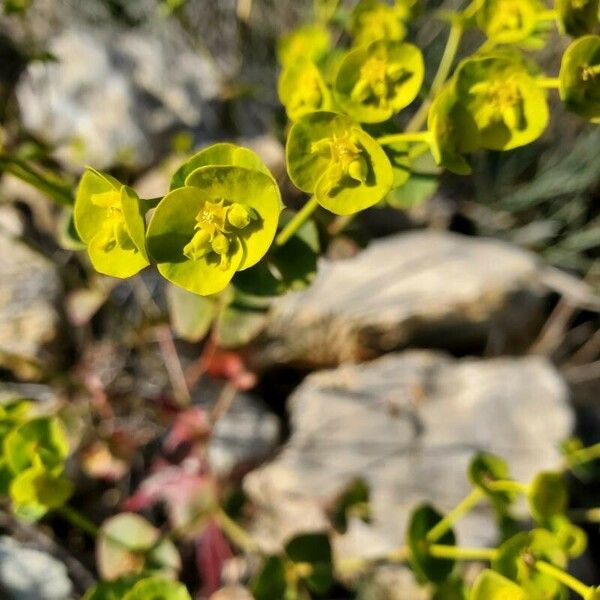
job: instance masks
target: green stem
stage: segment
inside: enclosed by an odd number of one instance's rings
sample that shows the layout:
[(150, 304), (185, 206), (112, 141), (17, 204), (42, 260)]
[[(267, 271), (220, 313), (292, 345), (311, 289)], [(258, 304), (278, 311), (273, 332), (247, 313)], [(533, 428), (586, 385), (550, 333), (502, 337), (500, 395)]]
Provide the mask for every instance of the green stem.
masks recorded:
[(307, 202), (284, 227), (275, 239), (275, 246), (283, 246), (305, 222), (315, 210), (318, 206), (318, 202), (316, 196), (312, 196)]
[(577, 450), (567, 455), (566, 459), (569, 466), (575, 466), (583, 464), (600, 458), (600, 443)]
[(560, 84), (560, 79), (557, 77), (540, 77), (535, 80), (538, 87), (545, 89), (557, 89)]
[(464, 499), (429, 531), (426, 536), (427, 543), (432, 544), (439, 540), (447, 531), (451, 529), (454, 523), (470, 511), (483, 497), (483, 492), (478, 488), (474, 488)]
[(428, 552), (430, 556), (443, 559), (452, 559), (469, 561), (472, 560), (476, 561), (480, 560), (485, 561), (492, 561), (497, 555), (497, 550), (492, 548), (463, 548), (454, 546), (435, 544), (428, 546)]
[(584, 583), (563, 570), (551, 564), (544, 561), (535, 560), (534, 566), (538, 571), (547, 575), (558, 581), (585, 599), (589, 597), (593, 592), (593, 588), (584, 584)]
[(446, 44), (436, 73), (432, 82), (428, 96), (423, 102), (415, 114), (411, 118), (406, 127), (406, 131), (418, 131), (426, 121), (428, 112), (433, 99), (439, 90), (443, 86), (447, 79), (458, 51), (464, 30), (462, 19), (456, 19), (451, 26)]
[(230, 540), (232, 542), (241, 549), (247, 552), (254, 552), (258, 550), (258, 546), (254, 539), (241, 527), (232, 519), (227, 514), (223, 509), (219, 508), (214, 514), (214, 518)]
[(60, 204), (66, 206), (72, 206), (74, 202), (73, 196), (68, 188), (57, 183), (50, 181), (42, 174), (33, 168), (26, 162), (16, 158), (4, 155), (0, 155), (0, 170), (9, 173), (34, 187)]
[(600, 508), (596, 508), (580, 509), (572, 509), (568, 511), (568, 515), (571, 520), (577, 522), (600, 523)]
[(492, 481), (487, 483), (487, 487), (492, 491), (511, 492), (515, 492), (520, 493), (527, 494), (529, 490), (529, 485), (519, 482), (511, 480), (499, 480), (497, 481)]
[(375, 139), (381, 145), (388, 145), (398, 143), (428, 143), (430, 139), (430, 135), (428, 131), (414, 132), (406, 132), (386, 135)]
[(92, 537), (97, 538), (100, 532), (99, 528), (90, 520), (75, 509), (67, 505), (60, 507), (54, 511), (63, 517), (75, 527), (80, 529)]

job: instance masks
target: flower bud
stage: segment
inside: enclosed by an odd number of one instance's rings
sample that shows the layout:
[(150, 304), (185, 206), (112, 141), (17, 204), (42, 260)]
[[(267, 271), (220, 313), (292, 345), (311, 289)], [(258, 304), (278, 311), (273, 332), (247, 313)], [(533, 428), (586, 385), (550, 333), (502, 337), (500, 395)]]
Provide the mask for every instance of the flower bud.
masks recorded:
[(363, 184), (366, 180), (368, 171), (367, 164), (364, 158), (357, 156), (348, 166), (348, 175), (353, 179)]
[(190, 242), (183, 248), (183, 254), (191, 260), (198, 260), (207, 254), (211, 249), (210, 236), (205, 230), (198, 230), (194, 235)]
[(230, 225), (238, 229), (244, 229), (255, 217), (255, 215), (251, 209), (243, 205), (235, 203), (229, 208), (227, 215), (227, 219)]
[(214, 252), (220, 255), (226, 255), (229, 250), (229, 242), (226, 236), (220, 233), (219, 233), (214, 236), (211, 243)]

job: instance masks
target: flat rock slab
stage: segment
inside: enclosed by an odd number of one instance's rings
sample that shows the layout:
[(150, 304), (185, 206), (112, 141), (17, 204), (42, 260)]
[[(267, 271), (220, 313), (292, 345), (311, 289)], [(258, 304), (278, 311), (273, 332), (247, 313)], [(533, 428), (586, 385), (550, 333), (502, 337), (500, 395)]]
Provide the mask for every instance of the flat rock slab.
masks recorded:
[(277, 301), (264, 334), (257, 344), (257, 363), (264, 368), (277, 364), (296, 364), (309, 367), (332, 366), (345, 362), (358, 362), (407, 345), (468, 351), (485, 346), (496, 353), (524, 346), (531, 341), (539, 325), (543, 296), (546, 292), (542, 274), (544, 269), (535, 255), (498, 240), (474, 238), (439, 231), (416, 231), (378, 240), (354, 258), (333, 262), (322, 260), (317, 278), (307, 290), (290, 294)]
[(13, 371), (17, 377), (24, 379), (35, 379), (56, 367), (60, 362), (61, 354), (59, 350), (60, 329), (61, 321), (59, 306), (62, 299), (62, 284), (57, 271), (52, 262), (23, 243), (0, 233), (0, 254), (3, 258), (0, 262), (0, 367)]
[[(289, 399), (292, 436), (277, 459), (245, 477), (244, 488), (258, 508), (254, 534), (267, 551), (274, 551), (294, 533), (326, 527), (326, 508), (353, 478), (361, 477), (370, 487), (373, 522), (352, 521), (348, 532), (338, 540), (337, 550), (341, 556), (378, 556), (402, 545), (407, 517), (418, 502), (433, 501), (443, 512), (451, 508), (470, 490), (465, 471), (475, 452), (485, 450), (506, 458), (516, 479), (526, 481), (541, 469), (558, 466), (558, 443), (570, 434), (573, 422), (566, 386), (550, 363), (539, 357), (488, 360), (472, 359), (457, 360), (440, 353), (420, 351), (391, 354), (364, 365), (350, 365), (310, 375)], [(456, 526), (460, 542), (466, 546), (491, 544), (495, 537), (494, 519), (484, 503)]]

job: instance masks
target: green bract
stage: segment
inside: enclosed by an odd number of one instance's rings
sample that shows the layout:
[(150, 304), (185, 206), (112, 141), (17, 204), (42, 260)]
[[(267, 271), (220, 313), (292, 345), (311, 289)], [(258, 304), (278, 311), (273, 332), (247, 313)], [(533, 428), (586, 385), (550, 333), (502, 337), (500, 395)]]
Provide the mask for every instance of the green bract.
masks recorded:
[(191, 600), (191, 596), (183, 584), (158, 577), (151, 577), (140, 581), (134, 585), (132, 589), (123, 597), (123, 600)]
[(544, 5), (537, 0), (485, 0), (477, 13), (477, 23), (489, 39), (499, 44), (508, 44), (527, 40), (535, 31), (538, 21), (538, 14), (544, 9)]
[(402, 40), (406, 33), (405, 21), (410, 17), (410, 8), (407, 3), (397, 2), (392, 6), (379, 0), (361, 0), (353, 11), (350, 26), (350, 30), (355, 46), (365, 45), (378, 40)]
[(251, 150), (231, 143), (217, 143), (203, 149), (196, 153), (180, 166), (172, 176), (169, 189), (170, 191), (185, 186), (187, 177), (199, 167), (210, 166), (232, 166), (243, 167), (247, 169), (259, 171), (271, 176), (270, 171), (259, 156)]
[(531, 512), (534, 517), (539, 521), (545, 520), (564, 512), (568, 503), (568, 493), (563, 474), (560, 472), (540, 472), (534, 479), (529, 488), (528, 499)]
[(320, 111), (306, 115), (294, 124), (289, 133), (286, 148), (287, 167), (291, 179), (296, 186), (305, 192), (314, 193), (320, 205), (336, 214), (345, 215), (354, 213), (376, 204), (390, 191), (393, 181), (393, 173), (389, 160), (377, 142), (349, 117), (331, 112)]
[(600, 121), (600, 36), (594, 35), (589, 35), (574, 41), (567, 49), (563, 55), (560, 72), (560, 96), (567, 109), (593, 121)]
[(162, 275), (171, 282), (197, 294), (208, 295), (223, 290), (236, 272), (255, 265), (266, 252), (274, 238), (281, 209), (279, 190), (272, 177), (260, 171), (234, 166), (208, 166), (198, 168), (187, 177), (185, 186), (171, 191), (159, 203), (149, 223), (147, 235), (148, 250)]
[(307, 59), (317, 63), (326, 55), (330, 47), (330, 36), (327, 28), (319, 24), (310, 24), (299, 28), (280, 38), (277, 48), (277, 56), (280, 64), (285, 65), (291, 64), (300, 59)]
[(331, 108), (331, 95), (318, 68), (310, 60), (301, 59), (287, 65), (281, 73), (278, 84), (278, 93), (280, 101), (285, 107), (289, 120), (296, 120), (305, 114), (319, 110), (326, 110)]
[(416, 46), (406, 43), (381, 40), (349, 52), (342, 62), (336, 76), (334, 89), (336, 100), (348, 115), (360, 122), (372, 123), (384, 121), (413, 101), (421, 88), (424, 76), (424, 62), (421, 52)]
[(140, 200), (132, 189), (122, 185), (109, 175), (88, 168), (80, 180), (77, 192), (74, 210), (74, 220), (77, 232), (85, 244), (94, 268), (101, 273), (115, 277), (124, 278), (134, 275), (149, 264), (144, 243), (145, 229), (144, 210)]
[(549, 115), (545, 90), (539, 87), (521, 59), (510, 55), (499, 53), (470, 58), (463, 61), (458, 68), (455, 77), (455, 89), (459, 100), (471, 114), (477, 125), (480, 135), (480, 143), (482, 147), (494, 150), (507, 150), (527, 144), (538, 138), (543, 132), (548, 122)]
[(515, 583), (509, 579), (492, 570), (486, 569), (477, 578), (474, 583), (469, 596), (469, 600), (526, 600), (525, 591)]
[(428, 128), (430, 136), (430, 148), (436, 163), (457, 174), (466, 175), (471, 172), (471, 167), (463, 155), (475, 151), (479, 146), (479, 134), (477, 126), (471, 114), (458, 100), (452, 88), (447, 87), (437, 95), (430, 108), (428, 115)]
[(554, 515), (547, 520), (546, 527), (553, 532), (556, 538), (569, 558), (575, 558), (581, 555), (585, 550), (587, 546), (587, 536), (584, 530), (570, 522), (568, 518), (563, 515)]
[(558, 12), (561, 29), (568, 34), (574, 36), (579, 36), (593, 32), (598, 23), (599, 17), (599, 0), (556, 0), (556, 8)]
[(562, 598), (562, 585), (556, 579), (535, 569), (533, 565), (536, 560), (544, 561), (563, 569), (567, 561), (566, 556), (560, 544), (553, 534), (543, 529), (535, 529), (531, 531), (519, 533), (502, 544), (498, 550), (498, 555), (493, 562), (493, 568), (506, 577), (520, 584), (525, 592), (525, 597), (529, 600), (558, 600)]

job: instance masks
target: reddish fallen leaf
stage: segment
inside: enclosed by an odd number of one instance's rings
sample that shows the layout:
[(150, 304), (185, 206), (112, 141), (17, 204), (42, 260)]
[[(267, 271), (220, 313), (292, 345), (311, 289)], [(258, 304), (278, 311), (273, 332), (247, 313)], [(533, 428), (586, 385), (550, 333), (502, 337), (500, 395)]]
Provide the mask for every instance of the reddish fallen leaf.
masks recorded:
[(209, 597), (221, 587), (221, 573), (225, 562), (233, 557), (232, 551), (226, 539), (216, 523), (211, 519), (206, 525), (201, 535), (197, 537), (195, 542), (196, 550), (196, 563), (202, 582), (201, 597)]
[(177, 448), (183, 444), (189, 444), (202, 443), (206, 441), (210, 435), (211, 431), (211, 427), (206, 412), (200, 407), (194, 406), (183, 411), (177, 414), (163, 445), (167, 452), (174, 452)]
[(248, 369), (239, 353), (216, 348), (207, 359), (206, 366), (206, 372), (213, 377), (227, 380), (239, 390), (246, 391), (256, 386), (257, 378), (256, 374)]

